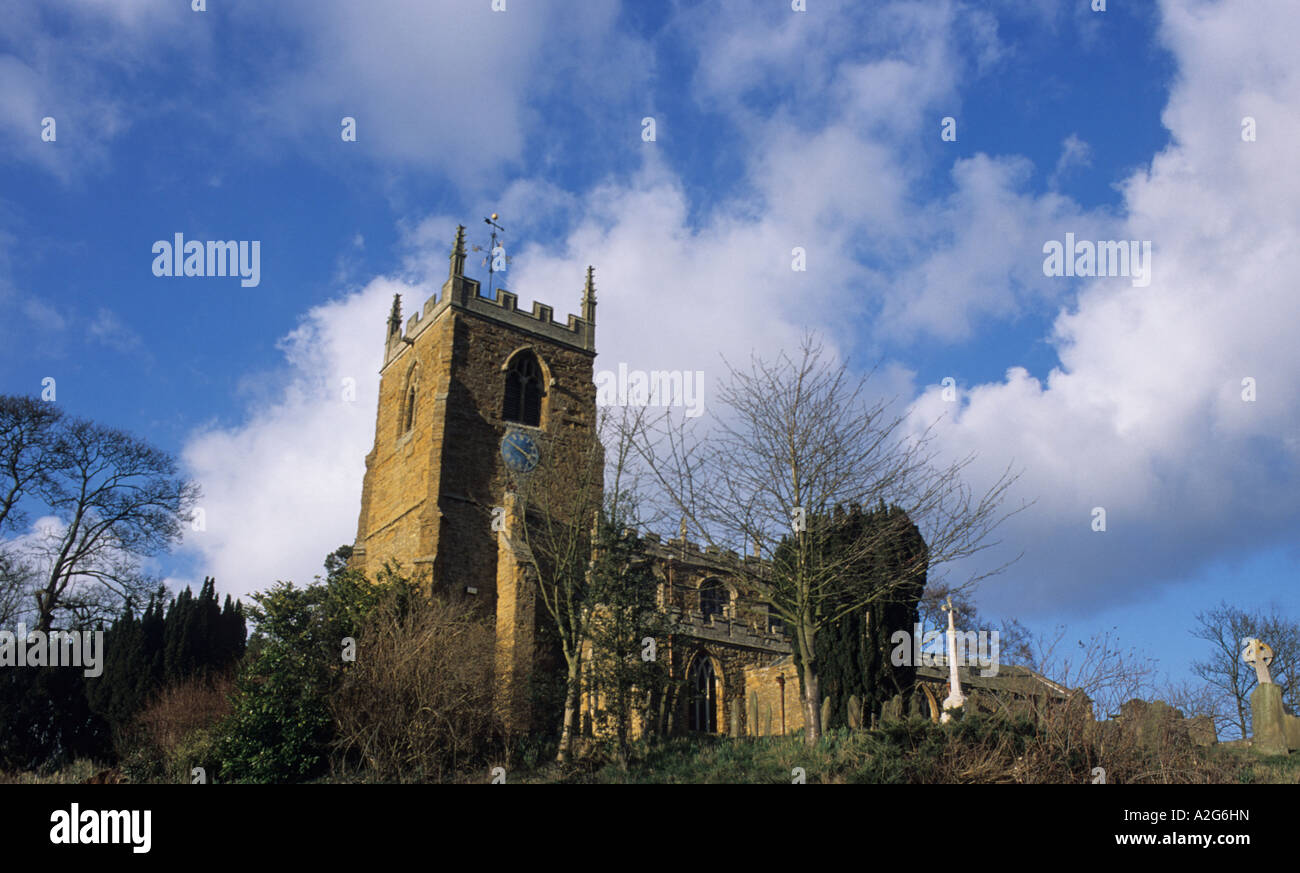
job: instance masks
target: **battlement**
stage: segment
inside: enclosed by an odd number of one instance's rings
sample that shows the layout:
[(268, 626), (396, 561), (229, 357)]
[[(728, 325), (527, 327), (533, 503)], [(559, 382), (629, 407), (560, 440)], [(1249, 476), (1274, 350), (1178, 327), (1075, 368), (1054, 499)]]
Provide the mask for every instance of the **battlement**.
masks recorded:
[(742, 620), (715, 615), (706, 618), (699, 612), (692, 610), (683, 610), (675, 606), (669, 606), (666, 611), (671, 633), (706, 640), (754, 649), (773, 654), (789, 655), (793, 651), (790, 637), (782, 633), (757, 627)]
[(472, 292), (466, 295), (463, 306), (467, 310), (496, 321), (504, 323), (530, 333), (539, 334), (551, 340), (594, 353), (594, 325), (579, 316), (568, 314), (566, 323), (556, 322), (553, 317), (553, 307), (534, 301), (530, 312), (519, 308), (517, 294), (500, 288), (496, 300), (478, 295), (478, 283), (474, 282)]
[(740, 556), (736, 551), (709, 545), (701, 545), (683, 538), (663, 540), (658, 533), (648, 533), (643, 536), (649, 554), (659, 558), (670, 559), (703, 566), (710, 566), (726, 573), (759, 572), (770, 563), (764, 559), (754, 556)]

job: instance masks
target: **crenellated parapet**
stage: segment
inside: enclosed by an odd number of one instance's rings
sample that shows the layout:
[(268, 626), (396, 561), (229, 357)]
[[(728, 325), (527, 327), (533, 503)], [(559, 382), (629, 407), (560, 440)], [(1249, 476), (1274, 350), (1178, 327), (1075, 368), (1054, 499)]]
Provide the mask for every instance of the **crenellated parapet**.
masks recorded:
[(793, 650), (790, 637), (784, 633), (755, 626), (744, 620), (719, 616), (704, 617), (699, 611), (672, 606), (666, 609), (670, 629), (672, 633), (704, 640), (752, 649), (776, 655), (790, 655)]
[(764, 559), (754, 556), (740, 556), (736, 551), (709, 545), (701, 545), (683, 538), (663, 540), (659, 534), (649, 533), (644, 535), (647, 553), (663, 560), (674, 560), (713, 569), (720, 573), (734, 575), (762, 573), (769, 564)]

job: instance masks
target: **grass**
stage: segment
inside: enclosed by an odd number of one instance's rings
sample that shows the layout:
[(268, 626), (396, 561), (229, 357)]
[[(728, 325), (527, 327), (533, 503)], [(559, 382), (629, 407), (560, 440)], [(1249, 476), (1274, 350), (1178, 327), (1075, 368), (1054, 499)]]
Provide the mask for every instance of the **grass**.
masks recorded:
[[(1093, 766), (1103, 764), (1112, 783), (1150, 782), (1268, 784), (1300, 784), (1300, 752), (1284, 756), (1261, 756), (1242, 744), (1222, 744), (1208, 748), (1181, 746), (1150, 750), (1110, 747), (1101, 755), (1094, 747), (1045, 734), (1029, 722), (1009, 722), (974, 716), (943, 727), (918, 718), (879, 730), (832, 730), (815, 747), (807, 747), (802, 734), (756, 738), (687, 736), (634, 744), (625, 768), (598, 745), (564, 768), (553, 762), (555, 746), (533, 739), (517, 748), (515, 765), (506, 767), (506, 782), (513, 784), (788, 784), (799, 779), (819, 784), (1089, 783)], [(80, 783), (106, 766), (80, 759), (58, 771), (44, 774), (0, 774), (0, 783)], [(336, 773), (315, 781), (326, 783), (369, 782), (364, 773)], [(450, 781), (469, 784), (490, 782), (489, 767), (482, 767)], [(162, 771), (148, 781), (169, 782), (188, 775)]]

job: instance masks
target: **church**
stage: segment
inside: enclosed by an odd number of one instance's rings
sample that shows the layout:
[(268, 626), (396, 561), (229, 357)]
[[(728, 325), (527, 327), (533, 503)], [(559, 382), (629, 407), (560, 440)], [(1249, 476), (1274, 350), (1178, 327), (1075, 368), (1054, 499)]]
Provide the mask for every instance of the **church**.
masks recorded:
[[(403, 325), (400, 299), (396, 298), (386, 328), (373, 449), (367, 457), (352, 565), (371, 577), (390, 560), (438, 593), (473, 598), (496, 624), (496, 680), (512, 725), (519, 730), (536, 726), (528, 681), (544, 655), (539, 649), (545, 620), (515, 528), (524, 516), (511, 483), (533, 463), (574, 463), (581, 443), (596, 425), (595, 355), (596, 301), (593, 269), (588, 267), (579, 314), (557, 322), (550, 306), (534, 303), (531, 312), (519, 309), (516, 294), (500, 288), (494, 298), (482, 295), (479, 282), (466, 276), (465, 227), (459, 226), (453, 243), (447, 280)], [(765, 605), (746, 597), (739, 582), (744, 563), (760, 560), (689, 543), (684, 534), (675, 540), (647, 534), (646, 543), (659, 584), (658, 601), (673, 631), (657, 644), (657, 655), (685, 691), (674, 698), (664, 730), (747, 735), (780, 734), (798, 729), (804, 723), (790, 637)], [(583, 720), (588, 729), (595, 714), (590, 696), (583, 700)], [(538, 458), (538, 443), (548, 446), (547, 457)]]
[[(366, 457), (358, 529), (350, 565), (372, 578), (389, 562), (442, 597), (471, 598), (486, 620), (495, 622), (495, 689), (507, 731), (524, 732), (546, 726), (548, 717), (538, 712), (537, 680), (557, 671), (555, 638), (546, 609), (539, 608), (533, 558), (522, 528), (536, 494), (521, 497), (520, 478), (550, 470), (579, 470), (597, 445), (596, 308), (594, 269), (588, 266), (578, 314), (557, 322), (552, 307), (535, 301), (530, 312), (519, 309), (517, 295), (503, 288), (485, 297), (478, 281), (466, 276), (465, 227), (457, 227), (442, 288), (403, 324), (400, 297), (396, 296), (386, 325), (373, 448)], [(652, 716), (656, 732), (765, 736), (799, 731), (805, 721), (791, 635), (767, 604), (749, 594), (743, 581), (763, 571), (764, 559), (691, 543), (684, 526), (675, 539), (648, 532), (642, 538), (657, 586), (656, 607), (668, 631), (655, 638), (655, 651), (671, 686)], [(1041, 705), (1066, 698), (1068, 692), (1026, 667), (990, 680), (963, 666), (959, 681), (971, 700), (967, 708), (992, 710), (1008, 701)], [(896, 668), (889, 683), (898, 691), (877, 714), (888, 721), (910, 714), (940, 720), (939, 700), (947, 693), (947, 668)], [(585, 736), (601, 730), (596, 697), (584, 687), (579, 728)], [(830, 697), (840, 723), (866, 725), (865, 709), (847, 717), (854, 704)], [(912, 627), (915, 603), (908, 621), (874, 612), (873, 620), (891, 627)], [(603, 463), (587, 463), (598, 495), (603, 487)], [(559, 521), (572, 526), (591, 524), (589, 514)], [(879, 661), (868, 673), (882, 679), (888, 666)], [(560, 490), (575, 491), (560, 474)]]

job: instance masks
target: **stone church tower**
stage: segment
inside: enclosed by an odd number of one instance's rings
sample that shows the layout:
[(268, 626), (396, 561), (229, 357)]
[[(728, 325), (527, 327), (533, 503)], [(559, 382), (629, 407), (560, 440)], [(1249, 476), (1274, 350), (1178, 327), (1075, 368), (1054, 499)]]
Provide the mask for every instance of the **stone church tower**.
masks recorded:
[(465, 276), (465, 228), (459, 226), (451, 252), (449, 274), (438, 295), (430, 298), (402, 327), (400, 301), (396, 296), (387, 326), (373, 450), (367, 455), (358, 530), (351, 564), (371, 577), (389, 560), (397, 560), (404, 572), (444, 595), (472, 598), (497, 619), (497, 671), (516, 723), (527, 726), (526, 675), (532, 666), (537, 617), (534, 586), (527, 579), (526, 545), (518, 529), (526, 510), (515, 503), (516, 473), (507, 466), (501, 441), (508, 435), (541, 448), (540, 464), (564, 464), (595, 425), (595, 294), (592, 268), (588, 268), (580, 317), (569, 315), (566, 324), (553, 321), (551, 307), (534, 302), (531, 313), (517, 309), (517, 295), (501, 289), (494, 300), (480, 295), (479, 282)]

